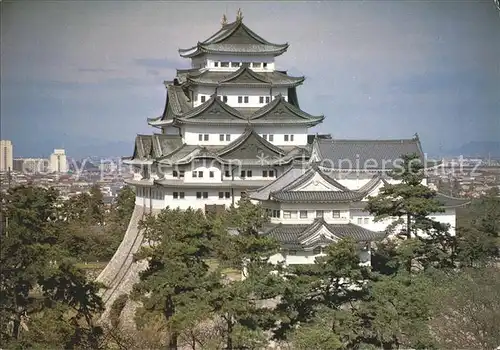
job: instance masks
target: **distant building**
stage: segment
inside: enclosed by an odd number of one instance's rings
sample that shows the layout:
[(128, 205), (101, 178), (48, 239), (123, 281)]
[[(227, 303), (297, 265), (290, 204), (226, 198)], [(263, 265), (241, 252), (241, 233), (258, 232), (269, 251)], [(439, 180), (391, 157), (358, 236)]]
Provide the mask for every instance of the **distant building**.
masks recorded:
[(9, 140), (0, 140), (0, 172), (6, 172), (13, 169), (13, 146), (11, 141)]
[(20, 172), (26, 174), (35, 174), (46, 173), (49, 169), (49, 159), (41, 158), (17, 158), (13, 160), (13, 171)]
[(53, 152), (50, 156), (50, 168), (51, 172), (60, 173), (65, 173), (68, 171), (68, 167), (67, 160), (64, 149), (54, 149), (54, 154)]

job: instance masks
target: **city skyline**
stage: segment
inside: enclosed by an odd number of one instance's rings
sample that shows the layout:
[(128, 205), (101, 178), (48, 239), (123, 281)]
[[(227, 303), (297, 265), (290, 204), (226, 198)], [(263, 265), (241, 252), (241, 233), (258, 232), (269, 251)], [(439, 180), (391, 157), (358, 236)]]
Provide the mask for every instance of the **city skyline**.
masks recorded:
[(330, 133), (336, 138), (391, 138), (410, 137), (418, 131), (425, 153), (453, 150), (470, 141), (497, 141), (499, 128), (500, 54), (500, 17), (491, 0), (476, 2), (399, 2), (241, 3), (216, 2), (202, 6), (198, 3), (134, 2), (66, 3), (2, 2), (2, 137), (12, 140), (15, 145), (15, 157), (40, 156), (55, 148), (64, 148), (76, 156), (87, 156), (83, 150), (108, 149), (127, 155), (131, 152), (130, 145), (136, 134), (154, 132), (144, 121), (161, 114), (165, 99), (165, 89), (161, 81), (171, 79), (177, 67), (187, 67), (188, 62), (178, 56), (177, 47), (189, 47), (217, 29), (223, 12), (233, 21), (237, 9), (241, 7), (246, 22), (261, 35), (275, 42), (289, 41), (289, 54), (277, 60), (279, 67), (295, 75), (306, 75), (305, 86), (299, 89), (301, 106), (312, 113), (325, 115), (325, 122), (312, 132)]

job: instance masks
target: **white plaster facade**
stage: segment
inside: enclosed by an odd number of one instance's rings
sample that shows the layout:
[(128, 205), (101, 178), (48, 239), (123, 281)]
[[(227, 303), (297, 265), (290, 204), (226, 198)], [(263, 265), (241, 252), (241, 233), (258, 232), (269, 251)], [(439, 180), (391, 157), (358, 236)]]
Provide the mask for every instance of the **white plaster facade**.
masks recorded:
[[(185, 125), (180, 128), (180, 133), (184, 142), (188, 145), (218, 146), (230, 144), (245, 132), (245, 126), (212, 126), (190, 125)], [(271, 143), (277, 146), (303, 146), (307, 145), (308, 128), (303, 126), (274, 126), (257, 126), (253, 128), (258, 134)]]

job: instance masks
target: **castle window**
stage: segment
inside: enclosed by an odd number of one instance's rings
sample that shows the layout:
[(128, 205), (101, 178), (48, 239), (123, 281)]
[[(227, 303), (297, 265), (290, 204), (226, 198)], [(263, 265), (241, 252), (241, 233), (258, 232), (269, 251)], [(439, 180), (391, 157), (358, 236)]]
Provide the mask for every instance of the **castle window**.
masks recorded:
[(266, 103), (266, 104), (270, 102), (270, 97), (268, 96), (267, 95), (265, 99)]
[(201, 98), (201, 103), (204, 103), (206, 100), (206, 96), (202, 95)]
[(198, 173), (197, 171), (193, 171), (192, 173), (192, 177), (195, 178), (197, 177)]
[(231, 197), (231, 196), (230, 192), (225, 192), (225, 198), (227, 199)]
[(322, 218), (324, 215), (324, 211), (322, 210), (316, 210), (316, 217), (318, 218)]
[(247, 170), (247, 177), (252, 177), (252, 171), (251, 170)]
[(185, 192), (179, 192), (179, 197), (180, 199), (184, 199), (185, 197)]
[(240, 105), (243, 101), (243, 97), (242, 96), (238, 96), (238, 103), (240, 103)]
[(196, 192), (196, 197), (197, 199), (201, 199), (202, 197), (202, 193), (200, 192)]
[(178, 199), (179, 193), (177, 192), (173, 192), (173, 199)]
[(173, 176), (174, 178), (178, 178), (178, 173), (175, 169), (173, 172)]
[(203, 134), (199, 134), (199, 138), (198, 136), (199, 140), (199, 141), (203, 141)]
[(332, 217), (335, 218), (340, 218), (340, 210), (333, 210), (332, 213)]
[(268, 135), (267, 134), (263, 134), (262, 137), (265, 141), (266, 140), (268, 139)]
[(274, 135), (269, 135), (268, 137), (268, 141), (272, 142), (273, 140), (274, 142)]
[(362, 220), (362, 218), (357, 218), (357, 224), (360, 225), (363, 223)]
[(224, 197), (224, 192), (219, 192), (218, 195), (219, 195), (219, 199), (225, 198)]
[(300, 218), (306, 218), (308, 217), (308, 213), (307, 210), (300, 210)]
[(262, 63), (260, 62), (253, 62), (252, 65), (253, 68), (261, 68)]
[(274, 177), (274, 170), (269, 170), (269, 177)]
[(364, 218), (364, 224), (369, 224), (369, 218)]
[(259, 98), (259, 103), (262, 104), (264, 103), (264, 98), (265, 97), (261, 96)]
[(224, 134), (220, 134), (219, 136), (219, 140), (222, 141), (224, 141)]
[(203, 197), (204, 199), (208, 198), (208, 192), (203, 192)]
[(223, 96), (222, 99), (224, 103), (227, 103), (228, 101), (228, 96)]
[(230, 171), (226, 170), (225, 173), (225, 177), (231, 177)]
[(214, 171), (209, 171), (209, 176), (210, 178), (214, 178)]
[(199, 178), (203, 178), (203, 171), (198, 171), (198, 176)]
[(246, 171), (242, 170), (240, 176), (241, 178), (245, 178), (246, 176)]
[(268, 174), (267, 170), (263, 170), (262, 173), (262, 177), (267, 177), (268, 175)]
[(244, 103), (249, 103), (249, 97), (248, 96), (244, 96)]
[(209, 139), (209, 134), (204, 134), (204, 141), (208, 141)]
[(231, 135), (230, 134), (226, 134), (225, 137), (225, 141), (230, 141), (231, 137)]
[(240, 63), (238, 62), (231, 62), (231, 67), (239, 67), (240, 65)]
[(263, 68), (267, 68), (267, 62), (264, 62), (263, 64)]
[(214, 62), (214, 67), (219, 67), (219, 62), (217, 61)]
[(291, 211), (283, 211), (283, 218), (286, 219), (290, 219), (291, 217)]
[(185, 172), (186, 171), (183, 170), (179, 171), (179, 178), (184, 178)]
[(221, 67), (224, 67), (225, 68), (229, 67), (229, 62), (221, 62)]

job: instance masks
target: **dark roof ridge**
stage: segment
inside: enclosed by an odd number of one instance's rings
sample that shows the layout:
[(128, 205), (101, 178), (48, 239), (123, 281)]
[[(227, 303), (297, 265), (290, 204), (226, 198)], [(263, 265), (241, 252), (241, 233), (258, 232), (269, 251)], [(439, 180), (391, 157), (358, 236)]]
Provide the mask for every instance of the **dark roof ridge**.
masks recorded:
[(294, 189), (308, 181), (317, 173), (326, 181), (333, 186), (344, 192), (355, 192), (350, 190), (331, 177), (325, 174), (318, 165), (317, 163), (312, 163), (309, 169), (301, 176), (297, 179), (286, 186), (277, 192), (286, 192)]
[(232, 107), (225, 103), (220, 100), (216, 94), (212, 94), (210, 98), (206, 101), (200, 105), (190, 110), (184, 114), (179, 117), (185, 119), (193, 118), (205, 111), (212, 106), (216, 104), (234, 117), (245, 120), (247, 119), (238, 111)]
[[(267, 188), (272, 185), (276, 182), (281, 178), (294, 169), (300, 167), (296, 164), (291, 163), (293, 164), (292, 165), (288, 167), (289, 168), (285, 171), (283, 173), (268, 184), (253, 191), (251, 192), (259, 192), (266, 189)], [(269, 195), (270, 196), (272, 192), (270, 192)]]
[(271, 83), (270, 81), (261, 75), (249, 68), (248, 65), (242, 65), (240, 68), (220, 81), (218, 82), (221, 83), (225, 83), (237, 78), (246, 72), (250, 75), (255, 79), (260, 81), (264, 83)]
[(218, 155), (222, 156), (222, 155), (226, 154), (235, 149), (245, 142), (253, 134), (257, 139), (262, 144), (267, 148), (283, 156), (286, 153), (282, 149), (274, 145), (268, 141), (263, 138), (258, 134), (255, 131), (252, 127), (247, 127), (242, 135), (238, 138), (229, 144), (225, 147), (218, 151)]
[(324, 119), (323, 115), (318, 116), (314, 116), (308, 113), (301, 110), (285, 100), (284, 96), (280, 92), (271, 102), (260, 108), (249, 117), (253, 120), (258, 119), (266, 115), (277, 107), (277, 106), (282, 105), (295, 115), (305, 120), (310, 119)]

